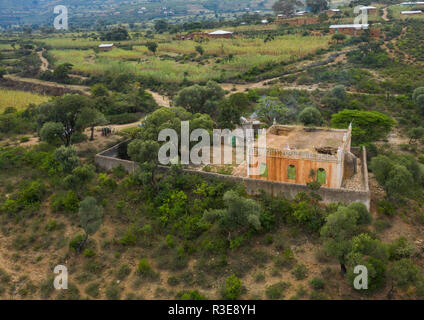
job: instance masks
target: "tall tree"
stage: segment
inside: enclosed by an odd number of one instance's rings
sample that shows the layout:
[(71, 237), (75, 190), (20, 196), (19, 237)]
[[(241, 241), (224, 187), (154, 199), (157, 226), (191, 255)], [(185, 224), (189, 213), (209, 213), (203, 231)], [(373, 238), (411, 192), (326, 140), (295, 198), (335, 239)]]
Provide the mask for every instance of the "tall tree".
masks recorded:
[(80, 128), (90, 127), (91, 134), (90, 135), (90, 141), (94, 140), (94, 127), (96, 126), (103, 125), (107, 123), (107, 121), (104, 115), (99, 111), (93, 108), (87, 108), (89, 107), (82, 109), (78, 120), (77, 126)]
[[(91, 106), (92, 102), (89, 98), (81, 95), (73, 94), (75, 95), (66, 95), (49, 102), (41, 104), (37, 109), (38, 116), (37, 121), (40, 131), (40, 133), (44, 131), (45, 136), (51, 136), (50, 132), (45, 132), (48, 130), (54, 130), (56, 134), (58, 129), (60, 126), (62, 132), (57, 136), (61, 139), (65, 146), (69, 146), (71, 143), (71, 138), (74, 133), (81, 129), (78, 125), (79, 118), (83, 109)], [(50, 123), (56, 123), (55, 127)]]
[(89, 236), (95, 234), (99, 228), (102, 222), (103, 214), (103, 207), (97, 205), (97, 200), (93, 197), (89, 196), (80, 202), (79, 209), (80, 226), (84, 229), (85, 233), (84, 239), (80, 244), (78, 252), (83, 248), (87, 241)]

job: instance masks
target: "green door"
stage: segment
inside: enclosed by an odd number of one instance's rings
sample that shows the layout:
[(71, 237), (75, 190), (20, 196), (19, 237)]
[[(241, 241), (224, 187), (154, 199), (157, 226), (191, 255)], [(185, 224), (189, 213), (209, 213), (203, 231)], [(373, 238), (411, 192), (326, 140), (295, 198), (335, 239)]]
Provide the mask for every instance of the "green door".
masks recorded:
[(317, 175), (317, 180), (319, 183), (323, 185), (326, 184), (326, 171), (324, 169), (320, 168), (319, 170), (318, 168)]

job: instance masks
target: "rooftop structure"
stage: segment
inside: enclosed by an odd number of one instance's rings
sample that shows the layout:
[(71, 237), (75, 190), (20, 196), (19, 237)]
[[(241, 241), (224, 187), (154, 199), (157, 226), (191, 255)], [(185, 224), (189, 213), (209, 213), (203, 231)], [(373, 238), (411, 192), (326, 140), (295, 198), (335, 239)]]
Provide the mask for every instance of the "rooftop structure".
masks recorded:
[[(247, 160), (247, 176), (257, 179), (292, 183), (304, 185), (311, 181), (318, 180), (324, 187), (341, 188), (344, 178), (351, 177), (358, 172), (357, 167), (358, 159), (350, 152), (351, 146), (351, 126), (346, 129), (337, 129), (281, 125), (273, 125), (266, 131), (266, 147), (259, 145), (258, 141), (254, 142), (253, 148), (250, 148)], [(255, 162), (262, 170), (260, 175), (252, 174)], [(259, 157), (265, 154), (265, 158)]]
[(207, 34), (212, 35), (223, 35), (232, 34), (234, 33), (230, 31), (220, 30), (216, 30), (218, 31), (214, 31)]
[(99, 50), (104, 51), (109, 51), (113, 49), (114, 48), (114, 44), (112, 43), (110, 44), (100, 44), (98, 47)]
[(343, 25), (330, 25), (329, 29), (368, 29), (369, 25), (370, 24), (347, 24)]
[(99, 48), (109, 48), (114, 46), (113, 42), (112, 44), (101, 44), (100, 43)]
[(401, 11), (401, 14), (404, 15), (411, 15), (420, 14), (424, 13), (420, 10), (415, 10), (411, 11)]
[(211, 32), (207, 34), (208, 37), (215, 38), (231, 38), (233, 36), (233, 32), (224, 30), (217, 30), (212, 32)]

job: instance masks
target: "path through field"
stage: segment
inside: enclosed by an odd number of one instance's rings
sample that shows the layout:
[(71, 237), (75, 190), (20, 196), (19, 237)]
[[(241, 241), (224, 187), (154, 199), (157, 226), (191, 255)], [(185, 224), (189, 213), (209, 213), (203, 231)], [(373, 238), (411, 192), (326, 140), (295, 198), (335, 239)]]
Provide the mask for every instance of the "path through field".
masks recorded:
[(43, 56), (44, 51), (45, 52), (44, 48), (42, 51), (38, 51), (37, 53), (42, 63), (40, 67), (40, 71), (43, 72), (49, 70), (49, 63), (47, 59)]
[(388, 17), (388, 10), (387, 12), (388, 7), (384, 7), (386, 8), (383, 8), (383, 12), (382, 19), (385, 21), (390, 21), (390, 19)]

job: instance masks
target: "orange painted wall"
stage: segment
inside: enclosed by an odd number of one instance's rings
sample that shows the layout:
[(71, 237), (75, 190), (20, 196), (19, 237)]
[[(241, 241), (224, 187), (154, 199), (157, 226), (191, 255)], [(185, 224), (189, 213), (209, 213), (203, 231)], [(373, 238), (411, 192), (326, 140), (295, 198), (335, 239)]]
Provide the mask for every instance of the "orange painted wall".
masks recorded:
[[(313, 181), (309, 176), (311, 168), (316, 172), (321, 168), (326, 171), (326, 183), (322, 186), (329, 187), (338, 188), (337, 181), (337, 163), (328, 161), (301, 160), (281, 158), (282, 157), (275, 157), (267, 156), (266, 163), (267, 161), (268, 177), (254, 176), (252, 174), (251, 178), (266, 180), (304, 184)], [(296, 168), (296, 180), (288, 180), (288, 169), (289, 165), (294, 165)]]

